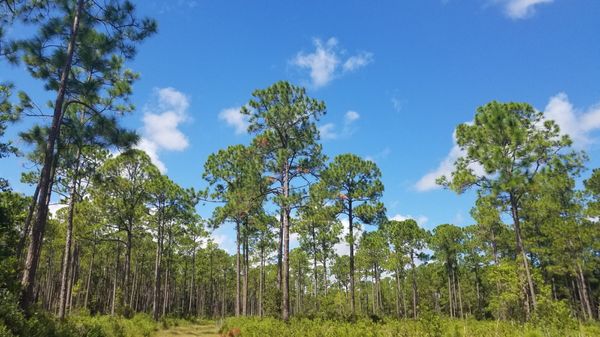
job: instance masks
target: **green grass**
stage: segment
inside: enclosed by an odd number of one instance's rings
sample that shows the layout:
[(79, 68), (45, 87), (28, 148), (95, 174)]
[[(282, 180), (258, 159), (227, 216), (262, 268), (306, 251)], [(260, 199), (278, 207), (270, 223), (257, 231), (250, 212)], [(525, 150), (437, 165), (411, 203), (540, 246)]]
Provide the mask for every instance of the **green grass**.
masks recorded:
[(215, 337), (219, 336), (217, 329), (214, 324), (193, 324), (195, 325), (183, 326), (177, 327), (161, 331), (156, 334), (156, 337)]

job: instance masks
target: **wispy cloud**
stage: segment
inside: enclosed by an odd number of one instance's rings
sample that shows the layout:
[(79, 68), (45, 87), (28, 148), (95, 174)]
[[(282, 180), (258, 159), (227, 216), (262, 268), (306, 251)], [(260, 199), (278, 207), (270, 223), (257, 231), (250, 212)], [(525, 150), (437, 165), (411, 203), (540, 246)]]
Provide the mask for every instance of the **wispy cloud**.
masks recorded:
[(360, 118), (360, 114), (354, 110), (350, 110), (345, 113), (344, 118), (342, 130), (340, 132), (336, 131), (336, 125), (333, 123), (327, 123), (319, 127), (319, 131), (320, 135), (323, 140), (330, 140), (340, 138), (348, 137), (352, 135), (356, 129), (354, 125), (356, 121)]
[(249, 125), (248, 116), (240, 113), (241, 107), (234, 107), (230, 108), (224, 109), (218, 115), (219, 119), (223, 121), (228, 125), (234, 128), (236, 134), (242, 134), (246, 133)]
[(536, 8), (538, 5), (551, 3), (555, 0), (492, 0), (496, 3), (502, 6), (505, 14), (509, 17), (513, 19), (523, 19), (528, 18), (534, 15), (536, 11)]
[(335, 78), (340, 76), (344, 73), (352, 72), (364, 67), (373, 61), (373, 54), (369, 52), (362, 52), (344, 59), (344, 51), (338, 47), (338, 41), (334, 36), (325, 41), (315, 38), (313, 41), (315, 48), (314, 52), (308, 53), (301, 51), (289, 62), (293, 65), (301, 69), (308, 69), (312, 86), (318, 88), (327, 85)]
[(166, 172), (166, 167), (159, 157), (159, 153), (163, 151), (182, 151), (189, 146), (188, 138), (178, 129), (179, 125), (188, 119), (187, 109), (189, 108), (189, 98), (184, 94), (171, 87), (155, 89), (154, 94), (156, 102), (145, 106), (143, 121), (142, 137), (136, 147), (143, 150), (149, 155), (153, 162), (162, 172)]
[(383, 159), (387, 158), (391, 153), (391, 148), (389, 147), (385, 147), (385, 148), (377, 153), (370, 155), (365, 156), (364, 160), (369, 160), (373, 162), (376, 162)]

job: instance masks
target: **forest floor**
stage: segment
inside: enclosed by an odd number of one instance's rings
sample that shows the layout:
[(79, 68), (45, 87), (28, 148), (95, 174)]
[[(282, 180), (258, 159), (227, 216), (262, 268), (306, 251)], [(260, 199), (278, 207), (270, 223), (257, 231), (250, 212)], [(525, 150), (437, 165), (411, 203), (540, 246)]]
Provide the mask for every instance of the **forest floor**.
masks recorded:
[(201, 325), (193, 325), (176, 327), (161, 331), (158, 332), (157, 337), (215, 337), (219, 336), (217, 329), (214, 324), (205, 324)]

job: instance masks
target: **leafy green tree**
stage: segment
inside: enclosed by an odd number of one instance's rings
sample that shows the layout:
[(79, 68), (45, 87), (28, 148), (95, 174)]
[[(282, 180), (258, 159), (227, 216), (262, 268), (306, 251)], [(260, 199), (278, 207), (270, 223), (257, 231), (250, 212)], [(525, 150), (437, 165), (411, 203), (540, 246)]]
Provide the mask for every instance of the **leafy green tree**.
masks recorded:
[(175, 221), (182, 216), (182, 213), (187, 211), (186, 208), (192, 206), (184, 200), (186, 196), (184, 190), (164, 175), (159, 175), (150, 180), (148, 185), (149, 203), (153, 216), (152, 223), (154, 224), (156, 232), (156, 246), (153, 293), (152, 300), (152, 313), (155, 320), (160, 319), (160, 296), (161, 282), (162, 262), (166, 229), (167, 225)]
[[(559, 126), (551, 120), (544, 120), (543, 113), (524, 103), (502, 103), (494, 101), (477, 109), (473, 123), (460, 124), (456, 130), (457, 145), (465, 152), (455, 163), (455, 169), (450, 177), (442, 177), (437, 181), (460, 194), (471, 187), (476, 187), (481, 195), (489, 195), (501, 202), (503, 208), (508, 209), (512, 218), (516, 241), (516, 250), (522, 264), (527, 284), (527, 293), (532, 307), (536, 308), (536, 291), (521, 226), (522, 220), (523, 197), (530, 191), (535, 176), (541, 172), (559, 167), (574, 169), (580, 167), (581, 155), (566, 151), (572, 143), (568, 136), (560, 136)], [(475, 169), (473, 165), (480, 165), (482, 173)]]
[(393, 248), (396, 255), (397, 262), (400, 264), (397, 268), (397, 273), (401, 273), (405, 262), (410, 263), (411, 267), (413, 314), (413, 318), (418, 318), (418, 292), (416, 270), (416, 259), (421, 256), (423, 248), (424, 250), (428, 236), (427, 231), (420, 227), (414, 219), (407, 219), (401, 221), (393, 220), (387, 221), (383, 226), (390, 243)]
[(365, 266), (367, 273), (371, 273), (372, 279), (372, 313), (375, 315), (381, 314), (383, 307), (381, 276), (384, 271), (386, 260), (389, 255), (389, 249), (388, 242), (386, 238), (386, 234), (382, 229), (369, 232), (364, 232), (359, 243), (359, 248), (357, 254), (358, 260), (361, 260)]
[(321, 262), (323, 269), (323, 286), (326, 293), (327, 290), (327, 262), (332, 255), (334, 246), (339, 242), (339, 236), (342, 230), (341, 222), (336, 217), (335, 207), (328, 204), (327, 194), (319, 183), (310, 187), (308, 202), (299, 209), (300, 218), (296, 227), (296, 231), (299, 235), (300, 246), (313, 257), (313, 296), (317, 299), (319, 287), (317, 261)]
[(132, 149), (106, 161), (99, 170), (95, 187), (92, 193), (105, 213), (110, 223), (115, 225), (117, 230), (125, 233), (125, 262), (123, 284), (123, 292), (125, 296), (129, 294), (132, 252), (136, 232), (141, 229), (149, 212), (150, 193), (152, 181), (160, 176), (158, 169), (154, 166), (146, 153), (142, 151)]
[(242, 243), (246, 245), (250, 215), (260, 214), (262, 210), (262, 205), (267, 194), (267, 181), (262, 176), (263, 164), (254, 147), (246, 147), (242, 145), (234, 145), (209, 156), (204, 166), (204, 178), (211, 186), (210, 197), (226, 204), (215, 208), (213, 214), (213, 222), (216, 227), (226, 221), (233, 221), (236, 226), (236, 244), (237, 248), (236, 263), (236, 316), (240, 315), (241, 304), (247, 302), (242, 300), (240, 285), (242, 269), (241, 252)]
[(375, 163), (352, 154), (337, 155), (321, 175), (321, 182), (330, 195), (334, 195), (338, 213), (347, 217), (349, 231), (347, 239), (350, 247), (350, 262), (349, 266), (350, 280), (351, 308), (353, 316), (355, 312), (355, 296), (354, 286), (355, 282), (354, 241), (354, 228), (359, 225), (358, 221), (367, 224), (378, 224), (383, 219), (384, 207), (380, 201), (384, 188), (381, 180), (381, 172)]
[[(137, 75), (122, 69), (124, 60), (132, 58), (135, 53), (135, 44), (153, 33), (156, 29), (156, 23), (149, 19), (138, 20), (135, 14), (134, 6), (128, 1), (114, 1), (104, 4), (86, 0), (70, 1), (53, 1), (44, 14), (32, 22), (39, 30), (33, 37), (16, 42), (19, 57), (26, 65), (32, 77), (45, 81), (45, 89), (56, 92), (56, 98), (50, 106), (53, 110), (51, 126), (47, 135), (40, 178), (36, 217), (32, 229), (22, 280), (23, 292), (21, 300), (21, 307), (28, 309), (33, 301), (34, 283), (48, 211), (46, 199), (51, 193), (51, 183), (53, 179), (53, 164), (61, 127), (65, 113), (71, 105), (78, 105), (102, 114), (114, 111), (132, 110), (125, 98), (131, 93), (130, 84)], [(113, 102), (108, 101), (116, 94), (123, 99)], [(106, 106), (110, 107), (106, 110), (101, 109)], [(88, 98), (84, 102), (81, 97)]]
[(499, 203), (497, 199), (490, 195), (478, 197), (475, 204), (470, 213), (477, 223), (477, 228), (476, 233), (478, 237), (487, 247), (487, 253), (492, 257), (493, 261), (497, 264), (502, 256), (509, 251), (507, 237), (509, 234), (509, 228), (501, 221), (501, 211)]
[(444, 224), (436, 227), (433, 231), (430, 241), (430, 248), (434, 251), (434, 255), (436, 259), (445, 265), (446, 269), (446, 274), (448, 282), (448, 307), (450, 317), (464, 317), (463, 309), (462, 296), (460, 281), (460, 274), (458, 276), (459, 258), (465, 248), (463, 247), (464, 235), (463, 230), (459, 227), (449, 224)]
[(19, 268), (18, 263), (17, 244), (20, 230), (19, 225), (23, 223), (26, 215), (26, 206), (30, 199), (21, 194), (10, 191), (0, 191), (0, 289), (5, 289), (15, 293), (18, 289), (18, 284), (17, 280)]
[(299, 205), (304, 192), (302, 186), (293, 182), (298, 181), (305, 183), (305, 179), (320, 169), (325, 159), (321, 152), (321, 145), (317, 142), (319, 135), (315, 122), (325, 113), (325, 104), (321, 101), (308, 97), (304, 88), (298, 87), (286, 82), (278, 82), (268, 88), (254, 91), (253, 97), (246, 106), (242, 108), (241, 113), (250, 117), (248, 131), (257, 135), (253, 141), (253, 145), (257, 148), (264, 157), (265, 169), (269, 176), (272, 184), (270, 190), (275, 196), (274, 201), (279, 207), (281, 219), (281, 289), (282, 293), (281, 312), (283, 320), (288, 320), (289, 316), (289, 240), (291, 216), (292, 210)]

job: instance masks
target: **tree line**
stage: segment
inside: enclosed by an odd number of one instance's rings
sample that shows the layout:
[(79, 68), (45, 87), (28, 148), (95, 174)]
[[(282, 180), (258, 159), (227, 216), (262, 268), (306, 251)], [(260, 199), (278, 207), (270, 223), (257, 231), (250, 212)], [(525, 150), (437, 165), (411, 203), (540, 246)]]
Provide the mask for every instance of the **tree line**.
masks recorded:
[[(16, 301), (29, 314), (41, 309), (55, 314), (62, 319), (74, 312), (130, 316), (143, 311), (158, 319), (169, 315), (214, 317), (237, 316), (272, 316), (287, 320), (293, 316), (348, 319), (356, 316), (415, 318), (434, 313), (454, 318), (501, 319), (527, 321), (555, 315), (597, 321), (600, 309), (599, 261), (600, 171), (594, 169), (590, 177), (578, 185), (587, 158), (583, 152), (573, 150), (570, 138), (560, 132), (558, 125), (526, 103), (491, 102), (477, 109), (472, 123), (460, 124), (456, 129), (457, 144), (463, 151), (451, 175), (439, 178), (437, 183), (460, 194), (472, 189), (477, 198), (470, 213), (476, 224), (464, 227), (443, 223), (429, 232), (412, 219), (388, 219), (382, 197), (384, 190), (381, 171), (374, 162), (350, 153), (328, 159), (319, 140), (318, 121), (326, 112), (326, 102), (310, 97), (304, 88), (282, 81), (255, 92), (240, 112), (249, 119), (250, 144), (230, 146), (210, 155), (201, 167), (205, 189), (183, 188), (161, 173), (144, 152), (135, 148), (139, 135), (119, 125), (123, 116), (136, 110), (129, 100), (137, 74), (125, 67), (141, 42), (158, 30), (155, 20), (138, 17), (129, 1), (3, 1), (0, 6), (1, 26), (24, 25), (33, 27), (32, 37), (14, 40), (0, 34), (0, 54), (6, 61), (24, 64), (31, 77), (40, 80), (55, 98), (44, 107), (9, 83), (0, 85), (0, 137), (13, 121), (26, 117), (43, 121), (18, 135), (30, 150), (27, 154), (10, 142), (0, 142), (0, 156), (25, 155), (32, 171), (23, 172), (22, 181), (32, 185), (33, 195), (13, 192), (7, 179), (0, 180), (0, 286), (4, 300)], [(210, 231), (220, 226), (233, 226), (237, 250), (231, 255), (210, 239)], [(209, 202), (218, 204), (206, 220), (196, 213)], [(51, 201), (59, 199), (65, 206), (52, 216), (48, 213)], [(291, 234), (298, 236), (298, 247), (290, 247)], [(339, 254), (336, 247), (347, 245), (349, 254)]]

